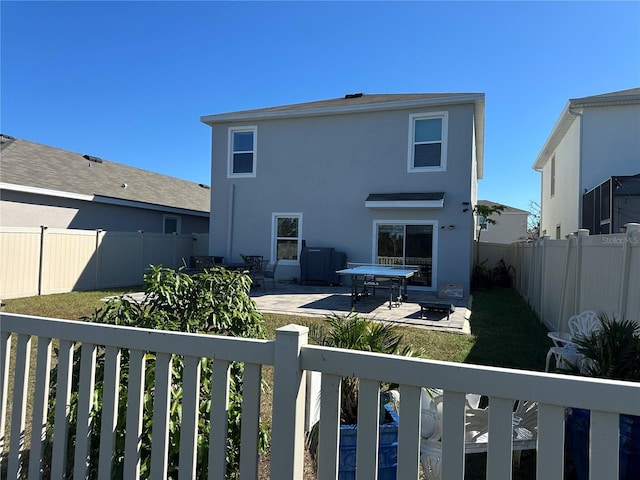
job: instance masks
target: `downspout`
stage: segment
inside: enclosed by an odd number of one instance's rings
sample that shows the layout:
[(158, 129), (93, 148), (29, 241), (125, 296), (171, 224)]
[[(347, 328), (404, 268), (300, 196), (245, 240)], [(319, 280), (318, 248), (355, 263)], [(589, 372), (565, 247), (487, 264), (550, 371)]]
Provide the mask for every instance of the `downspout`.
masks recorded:
[(226, 258), (231, 261), (233, 253), (232, 243), (233, 241), (234, 210), (235, 185), (231, 184), (229, 189), (228, 210), (228, 217), (227, 240)]

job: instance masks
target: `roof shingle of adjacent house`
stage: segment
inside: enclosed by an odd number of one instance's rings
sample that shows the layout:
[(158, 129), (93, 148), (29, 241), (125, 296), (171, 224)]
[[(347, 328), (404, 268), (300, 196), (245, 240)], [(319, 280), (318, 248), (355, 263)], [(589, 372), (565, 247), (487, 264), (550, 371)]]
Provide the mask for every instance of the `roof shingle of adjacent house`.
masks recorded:
[(49, 191), (63, 192), (80, 195), (95, 196), (209, 213), (210, 209), (210, 190), (207, 186), (101, 159), (90, 155), (86, 155), (7, 136), (0, 135), (0, 183)]
[(530, 215), (531, 213), (525, 210), (520, 209), (491, 201), (485, 200), (479, 200), (476, 202), (480, 205), (488, 206), (489, 207), (498, 206), (502, 205), (505, 209), (501, 213), (512, 213), (525, 214)]

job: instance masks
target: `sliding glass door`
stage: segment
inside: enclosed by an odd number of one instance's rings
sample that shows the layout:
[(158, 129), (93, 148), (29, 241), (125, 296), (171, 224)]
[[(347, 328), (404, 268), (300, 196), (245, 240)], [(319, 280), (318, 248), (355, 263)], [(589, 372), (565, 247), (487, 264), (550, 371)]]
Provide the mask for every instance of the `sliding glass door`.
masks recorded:
[(376, 224), (376, 247), (377, 263), (392, 265), (407, 265), (419, 267), (418, 273), (411, 278), (409, 284), (427, 287), (433, 287), (432, 271), (434, 252), (434, 223), (423, 224), (411, 223), (381, 223)]

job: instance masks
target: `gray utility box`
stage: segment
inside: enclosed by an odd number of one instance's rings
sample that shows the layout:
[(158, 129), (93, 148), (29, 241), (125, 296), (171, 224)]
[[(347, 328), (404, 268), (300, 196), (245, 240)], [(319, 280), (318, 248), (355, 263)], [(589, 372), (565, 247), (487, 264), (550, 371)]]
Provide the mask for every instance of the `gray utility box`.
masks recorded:
[(304, 247), (301, 253), (301, 259), (300, 264), (301, 272), (300, 283), (306, 283), (311, 281), (318, 282), (325, 282), (329, 284), (338, 284), (340, 281), (340, 276), (334, 272), (338, 270), (345, 268), (347, 258), (345, 252), (336, 252), (333, 247)]

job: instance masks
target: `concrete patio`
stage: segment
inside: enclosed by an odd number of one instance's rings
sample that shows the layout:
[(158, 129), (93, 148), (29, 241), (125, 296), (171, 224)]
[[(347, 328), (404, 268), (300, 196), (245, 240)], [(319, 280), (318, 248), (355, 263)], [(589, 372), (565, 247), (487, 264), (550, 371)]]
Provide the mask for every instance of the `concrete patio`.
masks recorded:
[[(390, 309), (388, 290), (379, 288), (375, 295), (370, 295), (355, 303), (353, 311), (376, 319), (413, 327), (444, 331), (461, 334), (470, 334), (471, 297), (460, 299), (449, 299), (438, 298), (435, 292), (429, 292), (409, 290), (408, 300)], [(252, 289), (251, 294), (260, 311), (279, 314), (306, 316), (324, 316), (331, 313), (346, 314), (351, 310), (350, 288), (346, 286), (312, 285), (305, 285), (277, 282), (275, 290), (271, 282), (267, 282), (265, 290), (262, 285)], [(419, 302), (440, 302), (454, 304), (455, 310), (447, 320), (446, 314), (428, 311), (428, 318), (421, 319)]]

